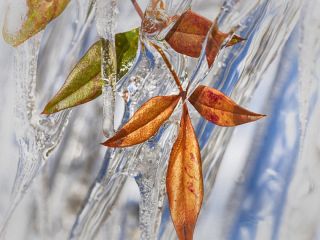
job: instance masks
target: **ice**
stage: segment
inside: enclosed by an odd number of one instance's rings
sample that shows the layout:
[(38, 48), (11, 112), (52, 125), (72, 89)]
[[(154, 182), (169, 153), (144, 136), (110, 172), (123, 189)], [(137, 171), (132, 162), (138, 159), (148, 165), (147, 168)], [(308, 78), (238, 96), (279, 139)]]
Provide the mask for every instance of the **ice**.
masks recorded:
[(148, 5), (146, 9), (145, 15), (142, 23), (142, 27), (144, 30), (144, 35), (151, 39), (153, 38), (159, 40), (163, 40), (178, 19), (178, 17), (182, 15), (185, 11), (189, 9), (191, 4), (192, 0), (180, 0), (176, 1), (170, 0), (161, 1), (157, 0), (150, 0)]
[(36, 104), (35, 99), (37, 64), (40, 42), (42, 34), (40, 33), (28, 42), (17, 49), (13, 67), (14, 74), (16, 82), (16, 125), (16, 137), (19, 144), (19, 160), (17, 172), (12, 192), (12, 201), (2, 227), (2, 232), (4, 233), (6, 225), (15, 209), (28, 189), (34, 179), (38, 174), (49, 154), (59, 143), (67, 121), (69, 113), (67, 112), (54, 116), (56, 117), (41, 118), (36, 112), (35, 106)]
[(102, 74), (102, 78), (105, 82), (102, 92), (103, 96), (103, 130), (104, 134), (107, 138), (113, 135), (115, 129), (114, 124), (115, 98), (115, 94), (117, 78), (117, 65), (115, 45), (115, 31), (117, 20), (118, 7), (117, 6), (117, 0), (97, 0), (96, 5), (96, 21), (97, 31), (103, 42), (101, 52), (102, 59), (101, 70)]
[[(312, 23), (317, 21), (317, 17), (312, 8), (319, 5), (316, 3), (311, 4), (309, 3), (303, 8), (302, 13), (304, 19), (300, 26), (301, 32), (299, 47), (300, 53), (299, 61), (300, 61), (299, 68), (301, 75), (299, 82), (299, 104), (300, 112), (301, 136), (301, 141), (303, 146), (304, 137), (306, 133), (306, 129), (310, 111), (310, 107), (312, 107), (312, 98), (317, 92), (317, 85), (318, 79), (314, 77), (316, 74), (315, 65), (317, 61), (318, 57), (317, 55), (319, 51), (318, 46), (319, 45), (317, 35), (319, 31), (317, 24)], [(313, 36), (306, 37), (311, 34)]]
[[(244, 44), (234, 47), (231, 53), (229, 49), (225, 49), (219, 55), (216, 61), (222, 61), (226, 64), (215, 64), (211, 71), (215, 74), (214, 77), (208, 77), (205, 79), (200, 78), (206, 71), (205, 66), (203, 71), (196, 69), (194, 76), (190, 80), (197, 79), (201, 82), (217, 88), (228, 94), (233, 91), (232, 96), (238, 102), (242, 102), (248, 99), (256, 88), (263, 73), (268, 65), (274, 58), (274, 54), (283, 46), (283, 42), (278, 40), (288, 38), (287, 28), (292, 29), (295, 23), (291, 21), (292, 18), (298, 21), (295, 17), (299, 8), (299, 4), (292, 4), (291, 8), (287, 8), (287, 4), (278, 7), (277, 11), (284, 11), (289, 15), (279, 14), (283, 17), (288, 17), (289, 21), (283, 21), (289, 26), (273, 24), (269, 25), (267, 29), (263, 27), (264, 22), (264, 16), (269, 16), (268, 12), (274, 12), (272, 3), (265, 1), (258, 3), (248, 14), (247, 9), (243, 9), (245, 13), (242, 26), (237, 33), (241, 36), (248, 39)], [(201, 148), (202, 159), (204, 172), (205, 186), (205, 192), (209, 194), (216, 179), (224, 152), (227, 146), (232, 133), (232, 129), (221, 128), (217, 129), (210, 124), (206, 124), (200, 121), (196, 128)], [(232, 16), (233, 11), (239, 11), (236, 5), (228, 8), (224, 7), (218, 19), (220, 28), (228, 30), (233, 27), (225, 19)], [(170, 224), (165, 224), (166, 228), (160, 239), (174, 239), (173, 226)], [(264, 42), (265, 33), (272, 35), (273, 42)], [(239, 62), (243, 52), (248, 52), (244, 63)], [(249, 65), (255, 64), (254, 72)], [(280, 31), (278, 27), (283, 27), (285, 31)], [(286, 34), (285, 36), (280, 36), (278, 32)], [(267, 50), (270, 49), (269, 44), (272, 44), (272, 51)], [(267, 18), (265, 21), (270, 23), (271, 19)], [(250, 37), (253, 37), (254, 32), (254, 44)], [(260, 28), (257, 27), (257, 23), (261, 24)], [(277, 17), (273, 21), (280, 21)], [(260, 60), (263, 55), (263, 61)], [(234, 59), (237, 59), (236, 64)], [(244, 68), (243, 64), (247, 65)]]
[[(168, 208), (165, 185), (166, 170), (172, 145), (175, 140), (181, 112), (180, 106), (155, 136), (140, 145), (119, 149), (106, 148), (100, 144), (130, 119), (136, 110), (152, 96), (178, 94), (178, 89), (161, 57), (148, 41), (155, 43), (162, 48), (180, 77), (184, 89), (190, 81), (189, 94), (201, 83), (219, 89), (238, 103), (251, 109), (269, 115), (265, 120), (235, 128), (220, 128), (200, 118), (199, 114), (190, 105), (190, 114), (200, 143), (203, 166), (205, 194), (203, 207), (199, 217), (194, 239), (316, 239), (319, 235), (319, 186), (318, 181), (319, 135), (316, 131), (320, 116), (317, 106), (319, 101), (319, 13), (319, 1), (276, 0), (248, 1), (185, 1), (153, 1), (140, 3), (148, 8), (145, 20), (152, 31), (142, 34), (136, 60), (126, 76), (117, 80), (114, 38), (118, 24), (124, 30), (135, 13), (130, 1), (77, 0), (72, 2), (64, 12), (42, 32), (12, 51), (14, 55), (10, 80), (17, 82), (14, 91), (6, 83), (0, 91), (3, 102), (15, 95), (15, 123), (10, 123), (4, 109), (0, 130), (6, 137), (10, 128), (15, 133), (19, 152), (18, 168), (12, 192), (12, 199), (9, 210), (5, 211), (3, 231), (8, 230), (9, 239), (77, 239), (144, 239), (177, 239)], [(216, 19), (220, 30), (230, 33), (229, 40), (234, 32), (247, 40), (230, 48), (222, 47), (211, 70), (207, 65), (205, 55), (205, 41), (200, 59), (192, 59), (174, 52), (163, 39), (178, 18), (190, 6), (196, 5), (199, 10), (212, 20)], [(99, 38), (103, 39), (101, 70), (105, 84), (101, 98), (79, 107), (46, 117), (40, 114), (42, 108), (48, 100), (59, 88), (72, 67), (91, 44)], [(130, 9), (127, 19), (123, 22), (118, 19), (118, 9)], [(8, 155), (5, 146), (16, 146), (12, 142), (0, 145), (4, 164)], [(26, 226), (19, 238), (11, 237), (20, 225)], [(0, 180), (6, 183), (5, 170), (0, 169)], [(9, 193), (0, 183), (0, 191), (4, 197)], [(24, 196), (26, 201), (22, 207), (14, 209)], [(0, 209), (2, 215), (6, 208), (1, 200)], [(0, 56), (0, 67), (5, 66), (5, 60)], [(8, 221), (13, 212), (19, 216)], [(21, 14), (18, 8), (14, 14)], [(151, 14), (157, 12), (158, 18)]]
[[(2, 238), (4, 236), (8, 222), (16, 208), (30, 187), (34, 180), (40, 172), (46, 161), (52, 152), (58, 145), (61, 141), (63, 134), (68, 122), (70, 110), (50, 116), (41, 115), (38, 107), (39, 101), (36, 97), (39, 84), (40, 88), (45, 84), (38, 79), (38, 59), (43, 33), (41, 32), (20, 46), (15, 51), (12, 67), (12, 80), (16, 82), (16, 87), (15, 132), (17, 141), (19, 145), (19, 158), (18, 167), (11, 196), (11, 201), (3, 222), (1, 229)], [(75, 34), (78, 38), (83, 32), (81, 26)], [(43, 237), (47, 238), (44, 228), (39, 228)], [(77, 49), (71, 48), (70, 53), (76, 53)], [(39, 202), (45, 204), (45, 200)]]
[[(318, 1), (309, 1), (303, 8), (300, 23), (297, 30), (300, 43), (297, 50), (298, 67), (299, 71), (298, 80), (298, 89), (297, 96), (299, 109), (300, 141), (299, 155), (298, 155), (295, 166), (295, 172), (292, 172), (292, 182), (288, 189), (287, 203), (284, 207), (283, 222), (287, 227), (279, 230), (279, 237), (286, 238), (292, 238), (294, 233), (297, 238), (304, 239), (312, 238), (316, 239), (319, 238), (319, 223), (318, 210), (312, 206), (319, 198), (318, 186), (316, 173), (318, 168), (318, 161), (316, 161), (319, 155), (317, 144), (319, 135), (314, 130), (319, 112), (315, 108), (319, 94), (319, 70), (315, 67), (319, 62), (319, 53), (320, 49), (319, 40), (319, 16), (316, 12), (320, 5)], [(297, 227), (298, 225), (303, 226), (300, 231), (295, 233), (291, 230)], [(307, 223), (302, 223), (302, 219), (307, 219)]]
[[(88, 196), (83, 208), (79, 214), (71, 232), (70, 239), (89, 239), (95, 237), (99, 228), (110, 215), (112, 208), (117, 200), (127, 176), (133, 176), (140, 175), (136, 179), (141, 190), (144, 186), (141, 181), (145, 181), (144, 171), (138, 168), (146, 164), (144, 157), (148, 152), (155, 151), (148, 148), (157, 148), (157, 146), (152, 147), (152, 140), (142, 146), (134, 147), (127, 150), (107, 150), (104, 162), (99, 174)], [(159, 58), (154, 59), (148, 50), (138, 55), (138, 62), (131, 73), (131, 77), (122, 79), (119, 84), (118, 90), (126, 99), (126, 108), (129, 115), (124, 117), (124, 121), (127, 121), (142, 103), (151, 97), (150, 96), (157, 93), (156, 91), (171, 91), (174, 83), (168, 84), (170, 77)], [(148, 236), (155, 236), (158, 226), (150, 224), (151, 212), (140, 209), (140, 224), (142, 235), (147, 236), (143, 239), (149, 239)], [(147, 196), (140, 201), (144, 209), (146, 203), (150, 203), (149, 194), (153, 194), (155, 199), (159, 194), (163, 196), (163, 192), (156, 192), (146, 193), (143, 191)], [(160, 83), (157, 81), (158, 77), (162, 77), (163, 81)], [(160, 84), (167, 87), (164, 88), (155, 88)], [(151, 182), (156, 181), (151, 177), (156, 177), (156, 176), (149, 177)], [(157, 214), (154, 212), (158, 207), (152, 211), (152, 214)], [(157, 177), (164, 177), (160, 173)], [(165, 135), (166, 139), (169, 137)], [(147, 190), (150, 186), (145, 188)], [(142, 91), (142, 85), (144, 90)], [(159, 202), (154, 200), (153, 202)]]

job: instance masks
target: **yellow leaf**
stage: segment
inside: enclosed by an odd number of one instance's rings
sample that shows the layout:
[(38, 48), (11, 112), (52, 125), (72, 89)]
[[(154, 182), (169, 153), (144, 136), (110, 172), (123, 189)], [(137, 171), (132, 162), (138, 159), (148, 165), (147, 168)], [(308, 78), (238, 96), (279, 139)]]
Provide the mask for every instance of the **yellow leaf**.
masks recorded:
[[(13, 46), (17, 46), (19, 45), (37, 33), (45, 28), (47, 24), (61, 14), (65, 8), (68, 4), (70, 0), (25, 0), (27, 4), (27, 13), (26, 17), (21, 26), (17, 29), (12, 30), (7, 28), (9, 24), (7, 17), (3, 28), (3, 34), (5, 41)], [(15, 5), (11, 6), (13, 12), (15, 10)], [(11, 19), (11, 21), (18, 21), (18, 19)]]

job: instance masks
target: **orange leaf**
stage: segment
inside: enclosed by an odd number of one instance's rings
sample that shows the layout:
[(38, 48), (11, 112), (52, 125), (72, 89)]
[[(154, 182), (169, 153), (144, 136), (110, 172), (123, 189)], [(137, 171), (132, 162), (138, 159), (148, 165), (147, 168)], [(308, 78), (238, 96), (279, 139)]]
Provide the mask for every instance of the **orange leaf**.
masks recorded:
[[(222, 44), (229, 34), (221, 32), (219, 30), (216, 22), (215, 22), (212, 30), (211, 33), (208, 38), (206, 45), (206, 55), (209, 68), (210, 68), (214, 61), (219, 51)], [(232, 39), (227, 43), (227, 46), (231, 46), (236, 44), (244, 40), (244, 39), (236, 35), (234, 35)]]
[(174, 95), (170, 96), (160, 96), (154, 97), (149, 100), (140, 107), (133, 116), (114, 136), (102, 144), (109, 147), (125, 147), (130, 146), (141, 143), (147, 140), (151, 137), (156, 134), (156, 133), (164, 122), (170, 117), (180, 99), (180, 95)]
[(184, 104), (183, 109), (178, 136), (174, 144), (171, 152), (167, 174), (166, 185), (171, 215), (176, 231), (180, 240), (189, 240), (193, 238), (193, 234), (199, 212), (202, 204), (203, 196), (203, 186), (201, 160), (199, 145), (191, 122), (186, 104)]
[[(179, 19), (178, 21), (168, 34), (166, 37), (166, 40), (173, 49), (178, 52), (185, 55), (196, 58), (200, 56), (201, 51), (203, 42), (212, 24), (212, 22), (206, 18), (195, 13), (190, 10), (184, 13)], [(228, 34), (219, 31), (216, 25), (207, 44), (207, 60), (210, 67), (219, 49), (221, 44), (228, 35)], [(235, 35), (227, 46), (231, 46), (243, 40), (243, 39)]]
[(243, 124), (249, 122), (255, 121), (265, 116), (263, 115), (251, 112), (243, 108), (238, 105), (232, 100), (221, 92), (216, 89), (201, 85), (197, 87), (197, 88), (190, 97), (189, 100), (199, 113), (206, 119), (211, 122), (220, 126), (225, 126), (229, 127), (238, 125)]

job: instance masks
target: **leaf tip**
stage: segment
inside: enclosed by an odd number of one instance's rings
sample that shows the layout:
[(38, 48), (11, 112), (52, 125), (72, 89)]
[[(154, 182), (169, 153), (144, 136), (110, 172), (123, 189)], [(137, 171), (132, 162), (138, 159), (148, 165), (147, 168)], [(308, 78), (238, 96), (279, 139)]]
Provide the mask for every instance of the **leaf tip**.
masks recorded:
[(256, 121), (261, 119), (267, 116), (268, 115), (255, 113), (252, 112), (251, 114), (246, 117), (248, 117), (247, 121), (244, 122), (239, 124), (239, 125), (242, 124)]
[(51, 113), (46, 109), (45, 109), (39, 114), (44, 115), (49, 115)]
[(101, 143), (100, 144), (107, 147), (112, 147), (109, 142), (110, 139), (106, 140), (105, 142)]
[(177, 234), (180, 240), (181, 239), (188, 240), (192, 240), (193, 238), (194, 231), (195, 225), (196, 224), (185, 223), (180, 226), (177, 226)]
[(122, 141), (120, 140), (116, 140), (114, 139), (115, 137), (116, 136), (112, 137), (106, 140), (105, 142), (101, 143), (101, 145), (108, 147), (116, 148), (117, 147), (125, 147), (121, 145)]
[(267, 115), (265, 114), (257, 114), (256, 116), (256, 120), (257, 120), (267, 117)]
[(41, 113), (41, 114), (45, 115), (49, 115), (54, 113), (59, 111), (58, 110), (53, 108), (49, 108), (51, 107), (47, 104)]
[(8, 32), (5, 28), (4, 26), (2, 30), (2, 35), (5, 42), (13, 47), (17, 47), (19, 44), (16, 40), (14, 36), (8, 33)]
[(245, 38), (240, 37), (242, 36), (234, 35), (227, 45), (228, 46), (232, 46), (239, 43), (248, 40)]

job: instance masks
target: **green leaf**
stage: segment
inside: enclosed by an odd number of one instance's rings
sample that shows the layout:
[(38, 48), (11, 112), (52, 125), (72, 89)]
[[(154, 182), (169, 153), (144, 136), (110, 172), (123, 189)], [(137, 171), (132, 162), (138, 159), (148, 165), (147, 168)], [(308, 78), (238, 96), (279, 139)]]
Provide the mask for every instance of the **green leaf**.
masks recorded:
[(117, 56), (117, 75), (118, 79), (121, 79), (128, 71), (132, 66), (135, 58), (138, 47), (139, 35), (139, 28), (130, 31), (115, 35), (116, 54)]
[[(27, 5), (27, 11), (25, 19), (21, 25), (18, 29), (8, 29), (8, 26), (11, 25), (6, 17), (5, 22), (3, 29), (3, 34), (5, 41), (13, 46), (17, 46), (19, 45), (46, 27), (46, 25), (61, 14), (68, 4), (70, 0), (57, 0), (53, 1), (43, 0), (25, 0)], [(11, 6), (13, 12), (16, 10), (15, 6)], [(10, 21), (19, 21), (19, 19), (10, 19)]]
[[(101, 95), (104, 82), (101, 78), (101, 53), (102, 41), (100, 40), (93, 44), (76, 65), (59, 91), (49, 102), (42, 113), (45, 114), (50, 114), (88, 102), (96, 98)], [(128, 71), (133, 65), (138, 47), (139, 35), (139, 29), (137, 28), (130, 31), (116, 34), (115, 38), (117, 61), (117, 79), (120, 80)]]

